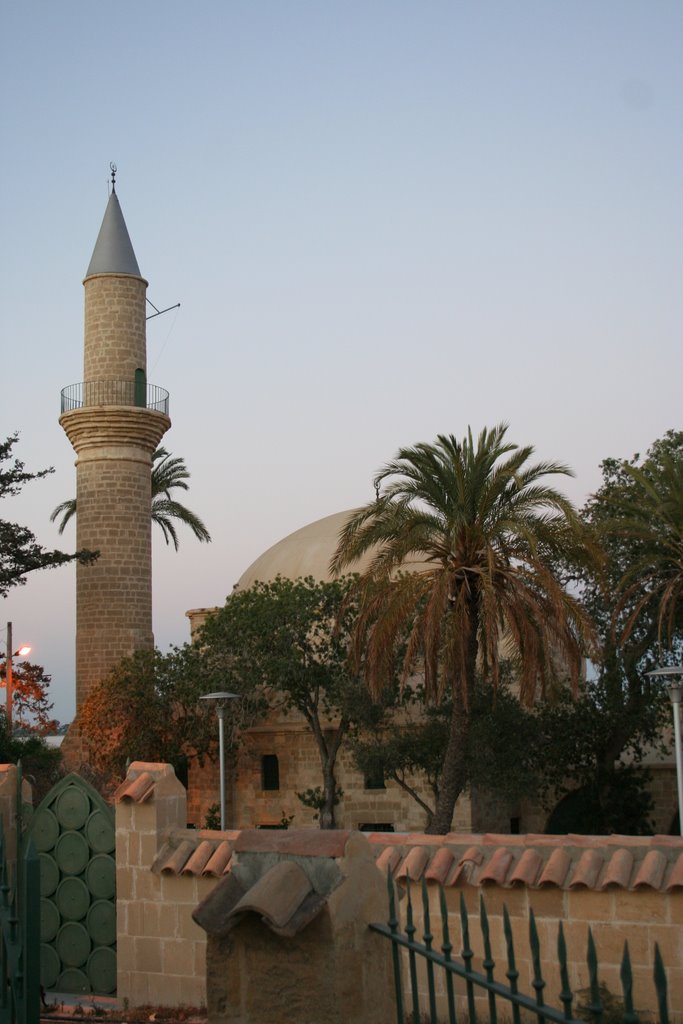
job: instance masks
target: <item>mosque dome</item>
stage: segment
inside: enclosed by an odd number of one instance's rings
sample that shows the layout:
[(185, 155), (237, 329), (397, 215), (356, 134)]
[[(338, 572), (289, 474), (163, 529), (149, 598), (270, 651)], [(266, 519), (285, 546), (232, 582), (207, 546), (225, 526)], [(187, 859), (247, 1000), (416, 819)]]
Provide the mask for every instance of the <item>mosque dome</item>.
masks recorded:
[[(279, 576), (292, 580), (302, 577), (311, 576), (317, 581), (329, 581), (332, 577), (330, 570), (330, 563), (337, 546), (342, 529), (353, 510), (345, 510), (312, 522), (281, 539), (260, 555), (245, 571), (240, 578), (237, 585), (240, 590), (251, 588), (256, 581), (269, 582)], [(366, 556), (348, 570), (359, 571), (366, 567), (370, 556)]]
[[(246, 569), (237, 582), (235, 589), (247, 590), (257, 582), (269, 583), (279, 576), (292, 580), (309, 576), (316, 581), (330, 581), (333, 577), (330, 571), (330, 563), (338, 544), (340, 534), (350, 516), (356, 510), (344, 510), (315, 521), (306, 525), (281, 539), (265, 551)], [(190, 621), (193, 637), (215, 608), (202, 607), (188, 610), (186, 614)], [(356, 562), (348, 566), (345, 571), (349, 573), (362, 572), (368, 567), (372, 557), (372, 551), (368, 551)], [(418, 570), (430, 567), (425, 562), (415, 561), (406, 563), (406, 569)]]

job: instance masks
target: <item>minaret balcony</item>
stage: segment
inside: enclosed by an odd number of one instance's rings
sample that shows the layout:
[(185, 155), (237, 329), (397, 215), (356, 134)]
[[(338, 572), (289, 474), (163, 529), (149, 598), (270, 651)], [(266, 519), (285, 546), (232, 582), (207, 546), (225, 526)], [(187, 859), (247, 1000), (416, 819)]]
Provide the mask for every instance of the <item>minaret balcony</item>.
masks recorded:
[(169, 415), (169, 393), (163, 388), (136, 380), (105, 380), (103, 381), (88, 381), (70, 385), (61, 391), (61, 414), (86, 407), (111, 406), (128, 406), (147, 409)]

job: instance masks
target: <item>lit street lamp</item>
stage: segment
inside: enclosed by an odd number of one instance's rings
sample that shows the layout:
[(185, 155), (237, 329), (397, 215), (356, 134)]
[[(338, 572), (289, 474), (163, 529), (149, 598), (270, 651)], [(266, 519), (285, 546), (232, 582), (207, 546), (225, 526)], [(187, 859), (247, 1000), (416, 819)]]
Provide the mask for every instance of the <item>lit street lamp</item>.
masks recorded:
[(238, 694), (227, 692), (215, 692), (200, 696), (202, 700), (215, 702), (219, 726), (219, 760), (220, 782), (220, 810), (221, 830), (226, 830), (226, 806), (225, 783), (225, 761), (224, 728), (225, 711), (229, 700), (238, 699)]
[(13, 651), (12, 628), (12, 623), (8, 621), (6, 635), (6, 664), (5, 668), (6, 684), (6, 726), (7, 732), (11, 737), (12, 729), (13, 691), (13, 657), (25, 657), (31, 652), (31, 647), (26, 645), (20, 647), (17, 651)]
[[(650, 677), (664, 680), (672, 705), (674, 729), (675, 751), (679, 823), (679, 832), (683, 837), (683, 768), (681, 744), (680, 707), (683, 696), (683, 666), (664, 666), (646, 673)], [(679, 677), (678, 682), (675, 677)]]

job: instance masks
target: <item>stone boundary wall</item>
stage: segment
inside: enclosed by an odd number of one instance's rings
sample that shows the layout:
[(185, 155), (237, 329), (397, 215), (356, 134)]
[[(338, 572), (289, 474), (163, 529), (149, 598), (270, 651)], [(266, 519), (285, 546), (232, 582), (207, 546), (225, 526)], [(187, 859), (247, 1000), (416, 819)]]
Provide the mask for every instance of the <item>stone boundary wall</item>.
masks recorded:
[[(562, 920), (567, 949), (570, 987), (575, 996), (583, 991), (583, 1002), (588, 1002), (589, 975), (586, 959), (588, 931), (590, 926), (598, 954), (599, 978), (615, 996), (621, 997), (620, 969), (625, 939), (628, 943), (633, 973), (634, 1008), (657, 1014), (657, 1000), (653, 977), (655, 943), (659, 944), (668, 980), (670, 1021), (674, 1024), (683, 1023), (683, 893), (573, 890), (531, 890), (521, 887), (505, 889), (493, 883), (479, 889), (467, 886), (446, 890), (449, 936), (457, 959), (463, 947), (460, 914), (460, 897), (463, 892), (468, 912), (474, 970), (484, 974), (482, 934), (480, 924), (480, 896), (486, 903), (496, 980), (506, 985), (507, 955), (503, 926), (503, 908), (507, 906), (513, 935), (519, 991), (533, 997), (533, 968), (529, 939), (529, 914), (533, 909), (540, 942), (545, 1001), (559, 1010), (561, 986), (557, 949), (559, 924)], [(438, 885), (429, 884), (430, 923), (436, 949), (441, 945), (441, 916)], [(421, 941), (423, 933), (422, 897), (419, 885), (412, 888), (416, 940)], [(436, 970), (439, 1017), (447, 1020), (446, 992), (443, 971)], [(424, 1012), (429, 1008), (425, 964), (419, 961), (419, 988)], [(477, 991), (477, 1008), (485, 1015), (488, 996), (482, 988)], [(463, 982), (456, 981), (460, 1010), (466, 1011)], [(403, 972), (404, 990), (408, 982), (408, 962), (404, 954)], [(509, 1004), (499, 1002), (499, 1013), (511, 1017)], [(405, 898), (399, 912), (405, 929)]]
[(151, 869), (168, 829), (186, 825), (186, 792), (170, 765), (133, 762), (116, 799), (117, 964), (117, 998), (134, 1006), (147, 1004), (200, 1006), (206, 1004), (206, 935), (192, 920), (192, 911), (216, 884), (216, 878), (154, 873)]
[[(441, 943), (437, 880), (444, 882), (452, 941), (456, 953), (461, 949), (459, 908), (461, 892), (471, 913), (470, 926), (476, 966), (481, 969), (482, 947), (478, 921), (479, 895), (484, 895), (489, 916), (494, 957), (504, 980), (506, 957), (502, 925), (503, 904), (511, 915), (521, 987), (529, 992), (528, 916), (533, 907), (540, 937), (548, 1003), (555, 1001), (560, 988), (557, 964), (557, 925), (563, 920), (570, 963), (570, 983), (575, 990), (587, 986), (586, 947), (588, 925), (592, 927), (598, 953), (601, 978), (614, 993), (620, 992), (618, 976), (624, 940), (628, 938), (634, 975), (635, 1004), (640, 1010), (656, 1008), (652, 972), (655, 942), (659, 943), (669, 979), (669, 1007), (677, 1024), (683, 1023), (683, 839), (671, 837), (639, 837), (448, 836), (384, 835), (376, 832), (367, 837), (381, 872), (391, 871), (402, 892), (411, 878), (418, 937), (422, 928), (420, 879), (427, 879), (435, 947)], [(192, 919), (192, 911), (230, 871), (231, 851), (245, 843), (246, 832), (211, 832), (186, 829), (186, 795), (169, 765), (134, 762), (116, 795), (118, 978), (118, 998), (137, 1006), (145, 1003), (202, 1005), (206, 1003), (206, 936)], [(555, 884), (542, 881), (553, 865), (564, 858), (568, 864), (595, 862), (593, 876), (581, 878), (569, 868)], [(634, 867), (621, 877), (618, 868), (625, 860), (621, 848), (630, 849)], [(539, 861), (535, 880), (525, 876), (521, 866), (536, 857)], [(661, 867), (646, 879), (644, 863)], [(445, 875), (439, 869), (446, 862), (450, 865)]]

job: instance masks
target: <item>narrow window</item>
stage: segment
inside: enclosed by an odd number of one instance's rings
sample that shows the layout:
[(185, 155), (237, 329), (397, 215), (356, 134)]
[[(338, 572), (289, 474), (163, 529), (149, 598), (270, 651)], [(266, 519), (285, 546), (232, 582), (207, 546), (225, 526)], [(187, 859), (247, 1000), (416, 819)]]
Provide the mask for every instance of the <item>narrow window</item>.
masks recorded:
[(359, 825), (359, 830), (365, 832), (389, 832), (393, 833), (395, 831), (392, 823), (365, 823)]
[(279, 778), (279, 766), (277, 754), (267, 754), (262, 756), (261, 761), (261, 772), (262, 790), (267, 791), (276, 791), (280, 789)]
[(380, 765), (365, 773), (364, 780), (364, 788), (367, 790), (383, 790), (386, 788), (385, 783), (383, 767)]
[(520, 817), (510, 817), (510, 833), (515, 835), (520, 834), (521, 821)]
[(136, 407), (145, 408), (146, 406), (146, 375), (144, 369), (139, 368), (135, 370), (134, 403)]

